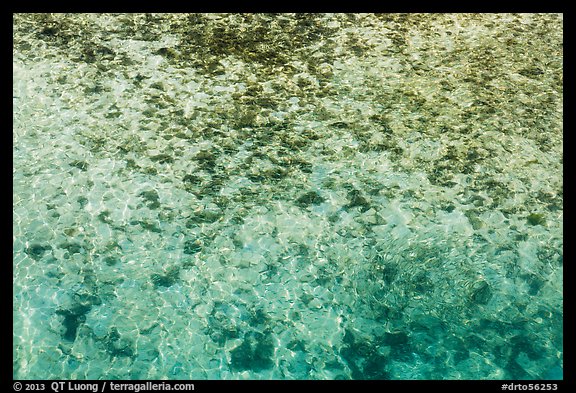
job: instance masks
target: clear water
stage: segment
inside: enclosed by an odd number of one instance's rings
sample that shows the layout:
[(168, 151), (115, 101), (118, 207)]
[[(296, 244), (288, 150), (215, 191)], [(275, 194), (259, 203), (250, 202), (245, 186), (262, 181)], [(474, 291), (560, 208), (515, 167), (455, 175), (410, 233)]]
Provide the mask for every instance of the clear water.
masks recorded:
[(14, 14), (13, 71), (13, 231), (14, 379), (562, 379), (563, 195), (562, 162), (562, 15), (543, 14), (435, 15), (274, 15)]

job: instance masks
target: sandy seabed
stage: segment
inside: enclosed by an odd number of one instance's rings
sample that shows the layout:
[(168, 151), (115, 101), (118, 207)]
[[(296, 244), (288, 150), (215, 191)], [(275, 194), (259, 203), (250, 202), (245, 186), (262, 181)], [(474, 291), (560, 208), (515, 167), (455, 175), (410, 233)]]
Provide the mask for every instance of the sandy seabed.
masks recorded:
[(557, 379), (562, 377), (563, 199), (563, 15), (547, 14), (14, 14), (13, 83), (13, 304), (14, 308), (13, 371), (14, 379)]

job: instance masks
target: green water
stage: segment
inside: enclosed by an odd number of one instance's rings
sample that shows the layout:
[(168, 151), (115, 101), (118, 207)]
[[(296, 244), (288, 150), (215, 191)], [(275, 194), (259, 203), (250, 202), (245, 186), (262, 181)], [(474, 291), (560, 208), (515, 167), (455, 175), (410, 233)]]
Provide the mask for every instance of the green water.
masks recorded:
[(18, 379), (562, 379), (563, 198), (562, 15), (550, 14), (380, 14), (203, 14), (15, 14), (13, 62), (13, 376)]

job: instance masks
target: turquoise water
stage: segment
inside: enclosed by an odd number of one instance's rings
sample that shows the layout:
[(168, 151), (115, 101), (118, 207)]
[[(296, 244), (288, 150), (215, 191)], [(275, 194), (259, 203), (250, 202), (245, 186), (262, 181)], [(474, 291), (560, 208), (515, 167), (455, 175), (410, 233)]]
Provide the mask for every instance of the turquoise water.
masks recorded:
[(13, 65), (13, 374), (15, 379), (560, 379), (563, 372), (563, 341), (562, 14), (431, 15), (259, 14), (15, 14)]

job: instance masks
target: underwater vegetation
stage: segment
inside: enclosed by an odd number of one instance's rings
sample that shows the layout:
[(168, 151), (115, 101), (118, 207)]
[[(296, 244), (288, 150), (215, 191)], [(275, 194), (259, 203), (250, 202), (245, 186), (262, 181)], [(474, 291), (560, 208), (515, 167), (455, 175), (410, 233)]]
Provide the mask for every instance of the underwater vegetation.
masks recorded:
[(13, 201), (14, 379), (556, 379), (563, 374), (563, 140), (563, 15), (551, 14), (13, 14)]

